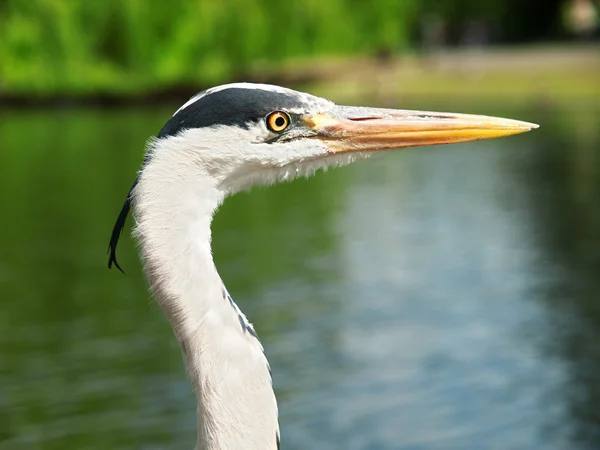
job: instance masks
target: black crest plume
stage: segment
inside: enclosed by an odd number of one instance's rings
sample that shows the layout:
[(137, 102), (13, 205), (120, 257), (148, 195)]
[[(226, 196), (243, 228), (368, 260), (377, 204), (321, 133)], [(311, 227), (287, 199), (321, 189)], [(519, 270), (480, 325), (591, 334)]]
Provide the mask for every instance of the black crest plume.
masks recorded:
[(137, 184), (139, 178), (136, 178), (126, 198), (123, 206), (118, 216), (112, 231), (108, 249), (109, 256), (108, 265), (109, 270), (113, 264), (123, 273), (125, 272), (118, 263), (116, 256), (116, 252), (118, 241), (126, 222), (127, 217), (131, 207), (132, 197), (133, 192)]

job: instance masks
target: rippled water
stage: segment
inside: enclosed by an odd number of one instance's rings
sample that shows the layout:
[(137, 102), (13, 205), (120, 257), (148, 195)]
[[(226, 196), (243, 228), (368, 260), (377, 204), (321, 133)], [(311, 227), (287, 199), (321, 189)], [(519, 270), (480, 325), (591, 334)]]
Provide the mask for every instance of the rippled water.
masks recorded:
[[(462, 105), (460, 110), (502, 115), (542, 123), (542, 128), (526, 135), (448, 147), (407, 150), (386, 155), (290, 184), (261, 189), (229, 199), (214, 220), (214, 250), (217, 264), (232, 296), (255, 324), (270, 360), (280, 406), (283, 449), (600, 449), (600, 170), (600, 110), (580, 107), (519, 110)], [(0, 449), (191, 449), (195, 441), (195, 402), (170, 328), (148, 294), (132, 241), (125, 239), (120, 250), (127, 276), (106, 269), (106, 246), (112, 224), (140, 161), (144, 141), (160, 127), (170, 111), (73, 111), (6, 112), (0, 113), (0, 388)]]

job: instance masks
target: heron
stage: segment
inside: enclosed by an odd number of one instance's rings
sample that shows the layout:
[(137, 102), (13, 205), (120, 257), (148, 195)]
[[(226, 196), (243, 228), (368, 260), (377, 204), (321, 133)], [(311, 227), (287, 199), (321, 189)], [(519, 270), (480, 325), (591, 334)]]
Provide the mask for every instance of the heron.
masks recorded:
[(168, 319), (180, 344), (188, 375), (193, 385), (197, 402), (197, 433), (196, 450), (264, 450), (280, 448), (278, 410), (269, 364), (254, 327), (230, 296), (214, 264), (211, 249), (211, 223), (214, 213), (226, 198), (254, 186), (287, 181), (335, 166), (342, 166), (387, 150), (488, 139), (522, 133), (538, 127), (532, 123), (488, 116), (336, 105), (330, 100), (274, 85), (246, 83), (232, 83), (211, 88), (198, 93), (177, 110), (147, 146), (143, 161), (112, 231), (109, 247), (109, 268), (114, 265), (121, 270), (116, 258), (117, 243), (131, 208), (135, 222), (133, 234), (139, 244), (141, 261), (151, 292)]

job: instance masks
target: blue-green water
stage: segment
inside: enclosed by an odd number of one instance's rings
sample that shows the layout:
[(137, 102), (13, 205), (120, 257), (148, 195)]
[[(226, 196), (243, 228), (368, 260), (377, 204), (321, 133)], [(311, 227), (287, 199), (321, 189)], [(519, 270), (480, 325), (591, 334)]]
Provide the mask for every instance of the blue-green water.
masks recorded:
[[(600, 449), (600, 119), (600, 110), (587, 108), (514, 110), (484, 105), (462, 105), (453, 109), (503, 115), (543, 124), (536, 132), (499, 140), (391, 153), (294, 183), (259, 189), (228, 200), (214, 220), (214, 249), (217, 266), (233, 297), (257, 328), (270, 360), (279, 401), (283, 449)], [(0, 112), (0, 449), (191, 449), (195, 441), (195, 402), (170, 327), (148, 294), (132, 240), (124, 238), (119, 254), (127, 276), (106, 269), (106, 249), (111, 227), (140, 162), (145, 140), (159, 129), (172, 110), (78, 111)]]

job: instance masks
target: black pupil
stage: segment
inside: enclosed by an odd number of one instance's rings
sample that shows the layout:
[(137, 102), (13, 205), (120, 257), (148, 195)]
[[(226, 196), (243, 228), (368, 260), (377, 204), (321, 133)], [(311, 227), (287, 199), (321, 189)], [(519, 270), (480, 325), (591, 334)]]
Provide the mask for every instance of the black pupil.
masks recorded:
[(285, 124), (285, 119), (282, 117), (280, 116), (275, 119), (275, 125), (278, 127), (283, 127)]

